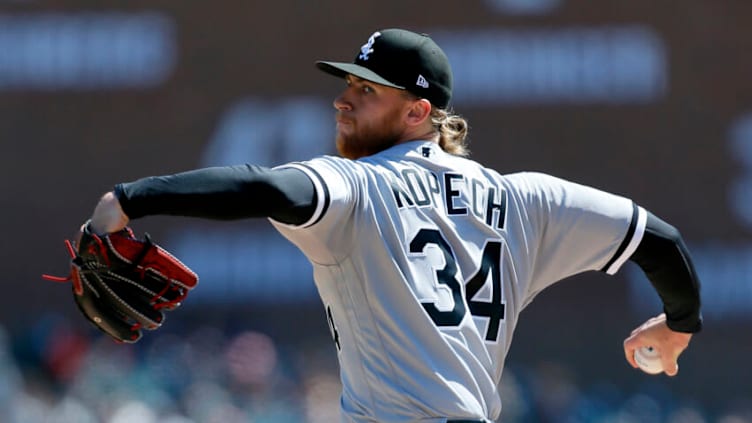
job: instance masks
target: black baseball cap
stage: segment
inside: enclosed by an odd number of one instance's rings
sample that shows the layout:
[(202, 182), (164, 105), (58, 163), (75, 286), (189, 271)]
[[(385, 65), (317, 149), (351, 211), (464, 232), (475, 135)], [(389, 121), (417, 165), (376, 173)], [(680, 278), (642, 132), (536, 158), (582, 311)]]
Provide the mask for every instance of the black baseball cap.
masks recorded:
[(426, 34), (420, 34), (402, 29), (385, 29), (374, 32), (362, 47), (352, 63), (323, 61), (316, 61), (317, 67), (323, 71), (339, 77), (344, 77), (348, 74), (376, 83), (408, 91), (422, 98), (428, 99), (432, 104), (440, 108), (446, 108), (451, 100), (452, 86), (452, 71), (447, 57), (440, 47)]

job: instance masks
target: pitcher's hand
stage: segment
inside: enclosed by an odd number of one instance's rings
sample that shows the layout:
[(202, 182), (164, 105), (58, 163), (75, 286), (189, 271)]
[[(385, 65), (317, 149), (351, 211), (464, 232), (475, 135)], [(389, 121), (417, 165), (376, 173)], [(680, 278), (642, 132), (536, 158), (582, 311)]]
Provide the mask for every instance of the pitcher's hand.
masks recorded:
[(678, 359), (682, 352), (688, 347), (692, 334), (673, 331), (666, 324), (666, 317), (664, 313), (648, 320), (636, 329), (632, 331), (631, 335), (624, 340), (624, 350), (626, 359), (632, 367), (639, 368), (634, 358), (635, 349), (651, 346), (660, 353), (664, 372), (667, 376), (675, 376), (678, 372)]

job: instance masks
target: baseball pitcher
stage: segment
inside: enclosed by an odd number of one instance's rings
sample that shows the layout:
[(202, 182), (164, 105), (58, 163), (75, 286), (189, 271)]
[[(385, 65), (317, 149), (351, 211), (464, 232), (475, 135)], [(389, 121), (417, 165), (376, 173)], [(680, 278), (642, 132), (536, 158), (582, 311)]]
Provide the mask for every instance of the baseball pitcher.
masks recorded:
[(418, 422), (427, 423), (490, 422), (499, 418), (502, 408), (498, 387), (519, 314), (543, 289), (562, 279), (588, 270), (615, 274), (628, 259), (641, 267), (664, 303), (664, 312), (640, 325), (624, 342), (625, 359), (636, 368), (635, 351), (648, 346), (659, 352), (665, 374), (676, 375), (678, 358), (702, 324), (698, 280), (679, 231), (629, 199), (540, 173), (501, 174), (465, 157), (466, 121), (451, 111), (452, 75), (446, 55), (428, 36), (401, 29), (386, 29), (373, 33), (357, 52), (353, 62), (316, 62), (320, 70), (344, 79), (344, 89), (334, 101), (337, 149), (342, 157), (324, 156), (271, 168), (249, 165), (210, 168), (122, 183), (103, 196), (92, 214), (89, 231), (103, 236), (123, 230), (130, 220), (149, 215), (181, 215), (215, 219), (266, 218), (310, 260), (340, 363), (343, 389), (341, 400), (342, 422)]

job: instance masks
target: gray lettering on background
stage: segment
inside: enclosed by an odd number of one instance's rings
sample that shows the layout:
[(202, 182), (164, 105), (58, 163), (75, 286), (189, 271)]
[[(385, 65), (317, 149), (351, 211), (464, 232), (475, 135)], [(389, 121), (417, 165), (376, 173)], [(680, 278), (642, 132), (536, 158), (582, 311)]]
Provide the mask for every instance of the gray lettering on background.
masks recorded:
[(662, 98), (666, 93), (668, 73), (668, 59), (667, 48), (660, 36), (649, 28), (638, 26), (605, 26), (601, 27), (574, 27), (555, 29), (437, 31), (432, 35), (444, 49), (453, 65), (454, 75), (454, 102), (463, 105), (532, 104), (645, 103)]
[(131, 13), (109, 12), (79, 12), (75, 13), (47, 13), (0, 15), (0, 90), (89, 90), (156, 86), (164, 82), (172, 72), (176, 64), (177, 47), (175, 24), (169, 16), (154, 12)]

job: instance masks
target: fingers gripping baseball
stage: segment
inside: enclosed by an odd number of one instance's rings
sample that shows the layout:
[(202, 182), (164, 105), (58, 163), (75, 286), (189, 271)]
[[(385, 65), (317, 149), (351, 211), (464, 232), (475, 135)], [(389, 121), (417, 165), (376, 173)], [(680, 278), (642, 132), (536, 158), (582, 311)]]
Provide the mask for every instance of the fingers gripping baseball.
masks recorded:
[(43, 275), (46, 279), (61, 281), (72, 280), (75, 303), (84, 316), (97, 327), (118, 341), (132, 343), (141, 339), (141, 329), (153, 330), (160, 327), (165, 317), (164, 312), (177, 308), (198, 282), (198, 277), (191, 269), (160, 247), (152, 242), (147, 234), (144, 239), (136, 239), (130, 228), (126, 227), (121, 231), (99, 236), (92, 231), (90, 223), (83, 225), (76, 248), (71, 241), (66, 241), (71, 260), (71, 272), (68, 278), (60, 278)]
[[(641, 368), (640, 364), (635, 358), (635, 354), (640, 354), (639, 349), (644, 348), (652, 348), (660, 358), (660, 365), (664, 373), (670, 376), (675, 376), (678, 372), (678, 358), (688, 346), (692, 335), (688, 333), (675, 332), (666, 326), (666, 318), (664, 314), (660, 315), (650, 319), (633, 331), (629, 337), (624, 340), (624, 351), (626, 359), (633, 368)], [(643, 368), (644, 371), (651, 373), (650, 369)]]

